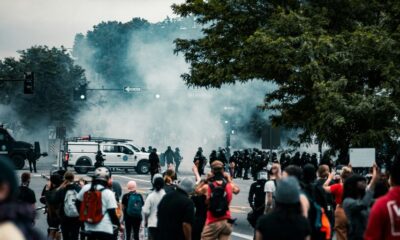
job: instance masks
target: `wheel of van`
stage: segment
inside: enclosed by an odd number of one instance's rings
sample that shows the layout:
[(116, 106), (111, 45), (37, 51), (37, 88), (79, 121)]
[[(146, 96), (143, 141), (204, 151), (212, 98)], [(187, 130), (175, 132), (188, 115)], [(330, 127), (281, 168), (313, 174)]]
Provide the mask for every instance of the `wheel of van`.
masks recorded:
[(91, 166), (91, 162), (89, 158), (83, 158), (85, 157), (78, 159), (76, 163), (74, 168), (77, 173), (80, 174), (84, 174), (88, 173), (89, 170)]
[(149, 163), (147, 161), (143, 161), (143, 160), (139, 162), (136, 168), (137, 173), (140, 174), (148, 174), (149, 172)]
[(25, 164), (25, 157), (21, 155), (13, 155), (12, 158), (14, 164), (16, 168), (16, 169), (21, 170), (24, 168)]

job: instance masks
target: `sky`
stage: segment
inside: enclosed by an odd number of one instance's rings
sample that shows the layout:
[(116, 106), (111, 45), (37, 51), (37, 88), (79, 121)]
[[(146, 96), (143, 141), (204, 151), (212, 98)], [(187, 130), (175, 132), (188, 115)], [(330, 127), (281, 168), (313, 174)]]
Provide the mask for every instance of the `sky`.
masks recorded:
[(103, 21), (109, 21), (114, 20), (124, 22), (128, 21), (135, 17), (143, 18), (151, 22), (156, 22), (164, 20), (167, 16), (174, 17), (170, 6), (174, 3), (181, 3), (185, 0), (0, 0), (0, 59), (7, 57), (17, 57), (18, 53), (15, 51), (26, 49), (34, 45), (45, 45), (58, 47), (63, 46), (67, 48), (72, 48), (74, 37), (76, 33), (85, 33), (95, 25)]

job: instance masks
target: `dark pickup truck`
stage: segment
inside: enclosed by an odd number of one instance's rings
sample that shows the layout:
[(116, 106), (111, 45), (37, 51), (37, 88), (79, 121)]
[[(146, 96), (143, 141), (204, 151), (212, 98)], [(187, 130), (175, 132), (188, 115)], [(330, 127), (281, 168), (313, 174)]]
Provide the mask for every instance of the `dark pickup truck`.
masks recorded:
[(47, 156), (47, 153), (40, 153), (40, 146), (39, 142), (35, 142), (34, 145), (26, 142), (20, 141), (16, 141), (9, 133), (6, 129), (0, 126), (0, 157), (5, 157), (11, 159), (17, 169), (23, 169), (25, 165), (25, 160), (30, 160), (34, 161), (38, 159), (42, 156)]

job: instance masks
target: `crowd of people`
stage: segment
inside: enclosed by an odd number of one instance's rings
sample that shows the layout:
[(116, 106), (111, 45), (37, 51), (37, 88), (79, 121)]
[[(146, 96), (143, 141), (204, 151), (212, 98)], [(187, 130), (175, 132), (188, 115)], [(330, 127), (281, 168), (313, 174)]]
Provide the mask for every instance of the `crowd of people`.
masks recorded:
[[(146, 239), (186, 239), (230, 239), (233, 229), (234, 220), (230, 210), (230, 205), (234, 195), (240, 192), (238, 185), (233, 182), (231, 166), (225, 159), (219, 160), (220, 156), (210, 160), (210, 172), (204, 174), (199, 160), (203, 154), (197, 152), (192, 169), (194, 177), (186, 177), (178, 179), (175, 169), (172, 165), (164, 173), (156, 172), (152, 175), (152, 191), (145, 195), (138, 191), (139, 187), (135, 181), (129, 181), (126, 186), (127, 193), (123, 194), (122, 188), (113, 178), (111, 171), (105, 167), (96, 168), (89, 182), (75, 177), (72, 172), (62, 170), (54, 172), (45, 186), (38, 201), (46, 206), (48, 229), (47, 239), (85, 239), (94, 240), (139, 239), (141, 231)], [(350, 239), (400, 239), (400, 156), (396, 156), (385, 172), (376, 165), (372, 166), (370, 177), (361, 176), (355, 173), (350, 165), (334, 167), (322, 161), (316, 165), (310, 162), (300, 165), (291, 163), (287, 165), (277, 159), (270, 161), (256, 174), (256, 180), (251, 184), (248, 199), (252, 211), (247, 216), (247, 220), (254, 229), (254, 239)], [(37, 199), (34, 192), (29, 188), (30, 180), (30, 173), (23, 173), (19, 185), (12, 166), (6, 161), (0, 160), (0, 239), (37, 240), (44, 239), (33, 227)]]
[(328, 165), (322, 163), (315, 167), (311, 162), (301, 166), (292, 164), (285, 167), (281, 170), (282, 165), (276, 161), (268, 172), (259, 172), (257, 180), (251, 185), (248, 200), (252, 210), (248, 215), (248, 221), (256, 230), (255, 239), (331, 239), (335, 236), (337, 240), (380, 239), (400, 239), (399, 229), (400, 225), (400, 156), (394, 159), (388, 172), (380, 169), (375, 163), (371, 168), (370, 177), (355, 174), (351, 166), (338, 166), (334, 169)]

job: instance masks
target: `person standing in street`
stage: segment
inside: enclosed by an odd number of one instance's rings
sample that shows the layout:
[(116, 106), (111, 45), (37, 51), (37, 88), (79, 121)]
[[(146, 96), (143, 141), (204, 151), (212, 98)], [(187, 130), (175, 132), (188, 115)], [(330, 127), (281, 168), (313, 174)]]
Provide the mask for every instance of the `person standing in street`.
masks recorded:
[(229, 209), (233, 194), (238, 194), (241, 190), (232, 181), (230, 175), (224, 172), (224, 165), (221, 161), (217, 160), (211, 164), (212, 171), (207, 184), (202, 184), (198, 185), (195, 192), (199, 195), (205, 195), (208, 205), (206, 222), (201, 237), (202, 240), (229, 239), (232, 232), (232, 226), (233, 222), (231, 217), (231, 213)]
[(252, 213), (250, 222), (253, 228), (255, 228), (256, 223), (259, 217), (263, 215), (265, 208), (265, 200), (266, 196), (265, 189), (265, 185), (268, 178), (268, 176), (267, 172), (261, 171), (257, 174), (257, 181), (253, 182), (250, 188), (248, 199), (249, 204), (252, 210)]
[(31, 174), (32, 172), (37, 173), (37, 169), (36, 166), (37, 159), (29, 157), (28, 160), (30, 170)]
[(183, 158), (180, 153), (180, 150), (177, 146), (174, 153), (175, 170), (176, 173), (179, 173), (179, 167), (181, 162)]
[(153, 182), (153, 186), (154, 190), (148, 196), (143, 207), (142, 211), (145, 218), (145, 224), (148, 228), (149, 236), (149, 240), (156, 240), (158, 231), (157, 228), (157, 220), (158, 206), (161, 200), (166, 193), (165, 192), (163, 188), (164, 186), (164, 182), (162, 177), (154, 177)]
[(151, 177), (151, 181), (153, 181), (153, 178), (155, 174), (160, 173), (160, 161), (157, 153), (157, 149), (156, 148), (152, 148), (149, 157), (150, 171)]
[(74, 180), (75, 177), (73, 173), (68, 170), (64, 175), (64, 181), (58, 189), (56, 195), (57, 200), (60, 206), (59, 215), (60, 215), (62, 235), (64, 240), (74, 240), (78, 239), (80, 226), (79, 215), (79, 207), (76, 203), (78, 193), (80, 192), (81, 188)]
[(156, 240), (189, 240), (191, 239), (195, 208), (193, 203), (189, 196), (194, 190), (194, 181), (190, 178), (183, 178), (180, 182), (178, 186), (176, 191), (172, 191), (164, 196), (158, 206), (158, 215), (157, 230), (160, 234), (159, 233)]
[(127, 188), (129, 192), (125, 194), (122, 198), (122, 203), (124, 216), (125, 228), (125, 239), (130, 240), (133, 231), (133, 240), (139, 240), (139, 232), (142, 219), (142, 209), (144, 202), (142, 195), (136, 192), (137, 185), (135, 181), (129, 181), (127, 184)]
[(78, 204), (80, 206), (80, 220), (84, 222), (85, 231), (88, 238), (88, 240), (109, 240), (114, 239), (114, 230), (113, 225), (119, 230), (122, 227), (116, 214), (117, 204), (115, 194), (108, 188), (110, 183), (111, 173), (106, 167), (100, 167), (95, 170), (92, 182), (84, 186), (78, 194), (77, 198)]
[(207, 159), (204, 157), (203, 153), (203, 149), (200, 147), (199, 147), (194, 158), (194, 160), (193, 162), (197, 168), (200, 176), (204, 175), (204, 168), (206, 164)]
[(164, 156), (166, 160), (167, 164), (167, 169), (171, 168), (172, 164), (173, 166), (174, 160), (174, 153), (171, 148), (172, 147), (168, 146), (166, 152), (165, 150)]
[(257, 223), (256, 230), (256, 240), (267, 240), (271, 239), (288, 240), (302, 240), (309, 239), (311, 234), (311, 230), (308, 219), (303, 216), (300, 201), (300, 185), (295, 177), (290, 176), (284, 179), (277, 181), (277, 185), (275, 195), (276, 207), (268, 214), (261, 216)]
[(273, 197), (276, 190), (276, 181), (280, 179), (281, 177), (281, 171), (280, 166), (278, 163), (274, 163), (271, 167), (269, 174), (269, 179), (266, 183), (264, 189), (265, 194), (266, 192), (265, 205), (265, 213), (269, 213), (270, 212), (274, 209), (275, 205), (275, 200)]
[(19, 186), (19, 190), (17, 199), (18, 199), (19, 202), (27, 203), (31, 205), (33, 209), (35, 209), (36, 199), (36, 198), (35, 194), (33, 190), (29, 188), (30, 183), (31, 179), (31, 176), (29, 172), (23, 172), (21, 176), (21, 186)]
[(395, 159), (390, 168), (390, 183), (391, 187), (388, 193), (382, 197), (377, 199), (370, 212), (368, 222), (364, 236), (364, 240), (379, 240), (383, 239), (388, 240), (400, 240), (400, 172), (400, 155), (396, 155)]
[(18, 193), (18, 187), (17, 178), (14, 171), (14, 167), (11, 163), (11, 161), (0, 159), (0, 239), (9, 240), (44, 240), (45, 238), (33, 228), (33, 223), (35, 220), (35, 210), (33, 209), (31, 204), (17, 201)]
[(328, 193), (330, 193), (335, 197), (336, 208), (334, 214), (335, 221), (334, 228), (338, 240), (347, 240), (347, 231), (348, 231), (347, 227), (348, 223), (347, 218), (342, 205), (343, 199), (343, 185), (346, 179), (348, 179), (352, 174), (352, 169), (348, 167), (343, 167), (340, 173), (340, 182), (332, 185), (329, 185), (335, 177), (335, 172), (331, 173), (323, 185), (324, 190)]

